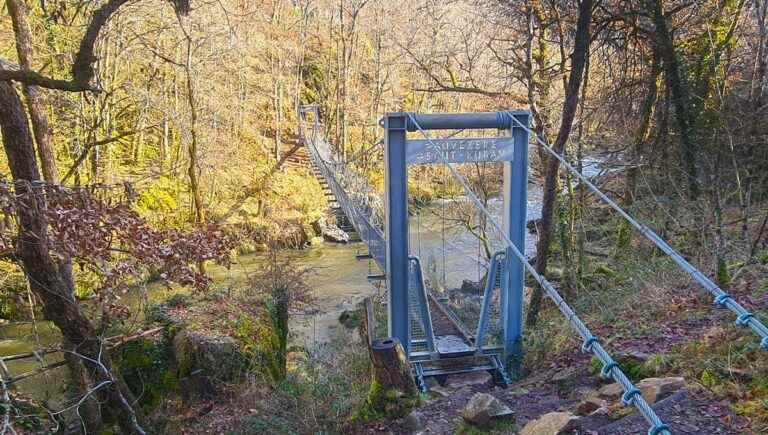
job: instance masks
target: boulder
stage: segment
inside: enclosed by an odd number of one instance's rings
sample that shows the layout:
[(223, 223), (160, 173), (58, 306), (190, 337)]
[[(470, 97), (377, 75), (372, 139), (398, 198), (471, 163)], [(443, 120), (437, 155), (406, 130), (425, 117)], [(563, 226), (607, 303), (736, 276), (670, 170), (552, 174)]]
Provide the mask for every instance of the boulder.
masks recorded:
[(218, 380), (232, 380), (243, 374), (249, 365), (249, 361), (233, 338), (226, 336), (212, 336), (201, 332), (186, 330), (177, 332), (173, 340), (174, 357), (176, 361), (179, 378), (189, 377), (193, 372), (198, 376), (205, 376), (214, 378)]
[(403, 425), (410, 433), (419, 432), (425, 429), (424, 416), (420, 413), (416, 411), (413, 411), (403, 419)]
[(569, 434), (579, 428), (579, 417), (569, 412), (552, 412), (547, 414), (542, 415), (538, 418), (526, 424), (519, 435), (550, 435)]
[(563, 368), (559, 370), (550, 377), (550, 383), (556, 387), (558, 391), (563, 392), (567, 391), (572, 390), (575, 383), (576, 370), (572, 367), (568, 368)]
[(324, 240), (335, 243), (348, 243), (350, 239), (349, 235), (334, 224), (330, 223), (326, 220), (325, 216), (321, 216), (319, 219), (312, 223), (312, 227), (316, 234), (318, 234), (322, 236)]
[(615, 400), (619, 398), (624, 393), (623, 389), (620, 384), (616, 383), (611, 383), (600, 388), (598, 392), (599, 397), (603, 398), (607, 400)]
[(533, 219), (526, 222), (526, 227), (529, 232), (535, 234), (538, 230), (541, 224), (541, 219), (539, 218), (537, 219)]
[(463, 293), (476, 294), (481, 293), (481, 288), (479, 283), (466, 279), (464, 279), (459, 290)]
[(468, 423), (480, 426), (487, 425), (491, 420), (500, 419), (511, 418), (514, 414), (512, 410), (492, 395), (485, 393), (477, 393), (472, 396), (462, 412), (462, 416)]
[(579, 416), (587, 416), (592, 414), (602, 409), (607, 412), (608, 405), (606, 400), (601, 399), (596, 393), (585, 396), (585, 398), (581, 400), (575, 408), (574, 413)]
[(213, 398), (215, 394), (215, 389), (209, 377), (204, 375), (202, 369), (198, 369), (193, 371), (187, 376), (179, 379), (179, 389), (182, 401), (185, 404), (189, 404), (197, 400), (207, 400)]
[(451, 396), (452, 395), (452, 391), (446, 388), (439, 385), (435, 385), (437, 386), (430, 386), (429, 388), (429, 392), (432, 393), (436, 396), (442, 398), (446, 398)]
[(649, 355), (643, 352), (636, 350), (627, 350), (619, 354), (616, 359), (622, 367), (631, 366), (640, 366), (646, 363), (649, 358)]
[(685, 386), (685, 380), (681, 377), (668, 377), (666, 378), (646, 378), (637, 383), (637, 387), (641, 392), (646, 401), (650, 404), (653, 404), (662, 399), (681, 389)]

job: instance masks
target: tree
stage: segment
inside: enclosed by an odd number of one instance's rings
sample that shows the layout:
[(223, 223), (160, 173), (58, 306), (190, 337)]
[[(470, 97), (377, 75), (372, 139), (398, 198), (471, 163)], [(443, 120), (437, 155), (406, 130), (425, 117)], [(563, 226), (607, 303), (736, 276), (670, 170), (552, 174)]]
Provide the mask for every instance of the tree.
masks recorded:
[[(573, 53), (571, 59), (571, 68), (565, 92), (565, 99), (563, 105), (561, 125), (552, 148), (557, 154), (562, 154), (569, 137), (578, 105), (580, 89), (591, 39), (590, 27), (592, 18), (593, 0), (581, 0), (579, 3)], [(558, 189), (558, 174), (560, 161), (550, 156), (546, 160), (541, 222), (539, 228), (539, 240), (537, 244), (536, 269), (538, 273), (545, 274), (548, 260), (551, 240), (553, 232), (553, 217), (556, 206), (556, 200)], [(543, 293), (541, 287), (535, 287), (531, 299), (526, 320), (527, 326), (534, 326), (538, 318)]]

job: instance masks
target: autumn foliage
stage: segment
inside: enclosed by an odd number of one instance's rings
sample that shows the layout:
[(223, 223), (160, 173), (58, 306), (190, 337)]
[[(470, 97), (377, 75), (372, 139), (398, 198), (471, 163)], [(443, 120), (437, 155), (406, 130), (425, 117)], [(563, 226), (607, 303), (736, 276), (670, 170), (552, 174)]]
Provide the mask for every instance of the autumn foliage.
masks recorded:
[(68, 258), (82, 267), (95, 269), (103, 278), (100, 291), (106, 293), (126, 289), (131, 278), (139, 277), (148, 270), (160, 271), (160, 277), (166, 281), (191, 286), (200, 291), (205, 290), (211, 281), (192, 265), (206, 261), (211, 261), (226, 266), (230, 264), (230, 253), (235, 245), (235, 240), (215, 224), (208, 224), (186, 230), (153, 228), (125, 201), (107, 200), (99, 198), (92, 188), (69, 188), (45, 184), (34, 186), (27, 195), (36, 195), (41, 201), (20, 201), (21, 196), (15, 194), (8, 184), (0, 184), (0, 220), (5, 223), (0, 229), (0, 251), (13, 255), (16, 226), (14, 222), (16, 208), (28, 204), (41, 204), (48, 223), (49, 238), (52, 253), (62, 259)]

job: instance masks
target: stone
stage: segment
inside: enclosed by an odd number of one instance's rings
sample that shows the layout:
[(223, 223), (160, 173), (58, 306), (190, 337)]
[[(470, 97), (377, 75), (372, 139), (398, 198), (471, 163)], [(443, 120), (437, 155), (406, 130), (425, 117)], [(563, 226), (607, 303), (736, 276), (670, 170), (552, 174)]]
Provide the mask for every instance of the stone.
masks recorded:
[(476, 371), (478, 372), (473, 372), (451, 375), (448, 377), (445, 383), (445, 387), (449, 389), (458, 389), (469, 386), (482, 385), (489, 385), (493, 383), (493, 377), (486, 371)]
[(622, 367), (632, 365), (643, 365), (649, 359), (649, 355), (643, 352), (636, 350), (629, 350), (622, 352), (618, 355), (617, 360)]
[(572, 390), (575, 383), (575, 368), (562, 368), (550, 377), (550, 383), (556, 387), (560, 391), (567, 391)]
[(646, 378), (637, 383), (637, 387), (641, 392), (646, 401), (650, 404), (653, 404), (662, 399), (681, 389), (686, 385), (683, 377), (668, 377), (666, 378)]
[(481, 289), (479, 283), (467, 279), (463, 279), (460, 289), (460, 292), (464, 293), (475, 294), (480, 293)]
[(574, 413), (579, 416), (586, 416), (590, 415), (603, 408), (607, 410), (607, 401), (604, 400), (598, 397), (596, 393), (595, 395), (590, 395), (581, 400), (574, 410)]
[(540, 227), (541, 223), (541, 219), (534, 219), (526, 222), (526, 227), (529, 232), (534, 234), (538, 232), (538, 228)]
[(602, 398), (609, 400), (615, 400), (619, 398), (624, 393), (623, 389), (620, 384), (616, 383), (612, 383), (599, 388), (598, 395)]
[(187, 377), (179, 378), (179, 387), (181, 399), (184, 404), (190, 404), (197, 400), (205, 400), (213, 398), (215, 394), (215, 389), (209, 377), (204, 375), (202, 370), (198, 369), (193, 371)]
[(492, 420), (512, 418), (514, 414), (512, 410), (492, 395), (485, 393), (477, 393), (470, 398), (462, 412), (462, 416), (468, 423), (480, 426), (485, 426)]
[(327, 222), (325, 216), (321, 216), (320, 218), (312, 223), (312, 227), (315, 233), (321, 235), (324, 240), (335, 243), (348, 243), (350, 240), (349, 234), (342, 230), (334, 224)]
[(237, 343), (233, 338), (226, 336), (212, 336), (202, 332), (186, 330), (182, 330), (175, 335), (173, 341), (174, 357), (176, 361), (179, 378), (188, 377), (193, 373), (210, 377), (215, 380), (224, 381), (233, 380), (243, 374), (248, 368), (249, 360), (242, 351)]
[(411, 432), (419, 432), (425, 429), (424, 418), (422, 414), (416, 411), (413, 411), (405, 417), (403, 421), (403, 424), (406, 429)]
[(438, 386), (433, 386), (429, 388), (429, 392), (443, 398), (450, 397), (452, 394), (452, 392), (444, 387), (437, 385)]
[(519, 435), (550, 435), (569, 434), (575, 430), (578, 430), (580, 418), (569, 412), (552, 412), (543, 415), (525, 425)]

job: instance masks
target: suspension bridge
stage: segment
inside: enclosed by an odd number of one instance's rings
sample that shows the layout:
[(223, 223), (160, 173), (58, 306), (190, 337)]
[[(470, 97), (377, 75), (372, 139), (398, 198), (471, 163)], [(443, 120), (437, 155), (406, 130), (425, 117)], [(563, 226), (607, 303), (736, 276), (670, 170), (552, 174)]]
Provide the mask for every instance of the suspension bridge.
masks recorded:
[[(299, 109), (299, 134), (316, 174), (332, 193), (337, 218), (358, 235), (369, 251), (357, 257), (373, 261), (381, 273), (369, 275), (369, 279), (386, 281), (388, 336), (399, 340), (412, 364), (414, 380), (426, 392), (428, 377), (476, 371), (490, 371), (498, 384), (506, 386), (517, 376), (522, 356), (524, 273), (528, 273), (542, 288), (583, 341), (581, 352), (593, 354), (602, 364), (601, 376), (616, 382), (623, 388), (622, 404), (637, 408), (648, 423), (650, 435), (671, 433), (670, 428), (658, 416), (601, 342), (582, 321), (553, 285), (532, 266), (525, 254), (526, 207), (528, 180), (528, 143), (533, 140), (602, 201), (663, 252), (714, 297), (714, 307), (733, 311), (738, 325), (751, 329), (759, 336), (761, 347), (768, 350), (768, 328), (757, 318), (688, 261), (656, 233), (625, 211), (530, 129), (528, 111), (442, 114), (387, 113), (379, 124), (385, 131), (383, 143), (384, 194), (382, 198), (353, 163), (358, 157), (345, 160), (336, 154), (326, 138), (318, 106), (305, 106)], [(436, 283), (426, 279), (423, 261), (409, 242), (408, 167), (413, 165), (442, 165), (463, 190), (469, 203), (488, 224), (499, 249), (485, 262), (487, 270), (482, 286), (477, 316), (459, 316), (435, 290)], [(486, 202), (481, 200), (456, 165), (471, 162), (497, 162), (503, 165), (501, 216), (491, 212)], [(496, 130), (494, 137), (431, 137), (430, 131), (468, 132)]]

